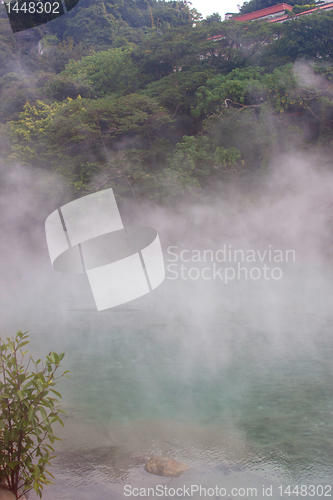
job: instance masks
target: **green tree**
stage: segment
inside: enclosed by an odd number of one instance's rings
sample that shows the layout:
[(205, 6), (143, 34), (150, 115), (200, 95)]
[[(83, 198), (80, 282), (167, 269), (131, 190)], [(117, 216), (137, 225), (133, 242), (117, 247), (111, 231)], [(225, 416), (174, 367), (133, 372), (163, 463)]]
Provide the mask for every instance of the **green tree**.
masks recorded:
[(218, 73), (226, 74), (236, 68), (253, 65), (254, 66), (258, 65), (263, 49), (272, 43), (275, 39), (279, 37), (283, 31), (283, 25), (276, 23), (255, 23), (253, 22), (241, 23), (231, 20), (220, 23), (215, 22), (207, 25), (202, 24), (190, 33), (197, 51), (200, 55), (201, 65), (212, 68)]
[(169, 161), (170, 167), (173, 171), (178, 172), (182, 178), (185, 178), (185, 172), (187, 177), (196, 181), (197, 185), (206, 185), (214, 178), (226, 176), (232, 172), (235, 172), (237, 167), (241, 167), (241, 153), (237, 148), (233, 147), (230, 148), (216, 145), (215, 141), (204, 133), (196, 136), (184, 136), (182, 142), (178, 143)]
[(186, 71), (176, 72), (146, 86), (143, 93), (158, 100), (159, 103), (168, 109), (174, 116), (178, 115), (190, 114), (192, 108), (195, 102), (195, 95), (199, 87), (201, 87), (206, 84), (207, 80), (211, 75), (212, 78), (214, 74), (212, 70), (196, 67), (191, 70)]
[[(20, 58), (16, 50), (14, 37), (9, 25), (8, 20), (0, 18), (0, 77), (13, 69), (13, 65), (15, 68), (15, 63), (18, 65)], [(4, 5), (2, 10), (5, 12)]]
[(100, 97), (121, 89), (130, 83), (124, 81), (124, 74), (129, 63), (130, 59), (131, 47), (128, 48), (116, 48), (98, 52), (94, 54), (84, 57), (78, 61), (72, 60), (67, 64), (65, 70), (49, 85), (53, 87), (64, 78), (91, 89), (95, 96)]
[(138, 77), (142, 86), (146, 84), (164, 77), (174, 72), (185, 70), (192, 67), (199, 62), (199, 52), (198, 47), (194, 42), (190, 35), (191, 26), (164, 31), (164, 34), (154, 30), (149, 37), (132, 52), (131, 57), (134, 64), (137, 68)]
[(222, 21), (221, 15), (216, 12), (211, 15), (207, 16), (203, 23), (207, 24), (216, 23), (221, 23)]
[(12, 162), (18, 161), (43, 168), (52, 168), (60, 174), (73, 186), (89, 189), (90, 178), (99, 172), (112, 170), (117, 163), (120, 151), (126, 151), (127, 165), (132, 165), (136, 178), (145, 176), (146, 169), (156, 170), (167, 146), (166, 140), (162, 138), (173, 122), (167, 111), (159, 105), (157, 101), (142, 95), (133, 94), (116, 99), (105, 98), (96, 100), (84, 99), (69, 100), (48, 105), (38, 101), (34, 106), (27, 103), (18, 120), (10, 123), (10, 133), (12, 140), (12, 152), (8, 159)]
[(34, 95), (31, 80), (27, 78), (26, 74), (23, 72), (18, 73), (10, 72), (0, 78), (0, 121), (4, 123), (8, 120), (13, 120), (18, 118), (19, 114), (23, 109), (23, 107), (27, 100), (34, 102), (36, 99)]
[(308, 4), (302, 5), (296, 4), (295, 6), (294, 4), (292, 11), (294, 14), (298, 14), (314, 8), (316, 7), (316, 4)]
[(39, 43), (38, 69), (41, 71), (50, 73), (50, 77), (53, 73), (58, 74), (63, 71), (70, 60), (80, 60), (82, 57), (93, 54), (93, 49), (85, 43), (81, 43), (75, 44), (73, 38), (69, 37), (64, 41), (61, 42), (58, 38), (53, 35), (49, 35), (42, 38)]
[(290, 62), (294, 62), (298, 59), (312, 59), (331, 62), (333, 55), (333, 40), (332, 36), (333, 30), (333, 12), (319, 12), (293, 19), (285, 23), (283, 36), (265, 48), (262, 54), (261, 64), (272, 68)]
[[(44, 484), (53, 484), (47, 475), (54, 477), (47, 469), (53, 456), (54, 450), (49, 443), (53, 444), (56, 439), (52, 427), (55, 422), (63, 423), (58, 414), (65, 413), (59, 409), (58, 400), (61, 396), (54, 388), (57, 382), (66, 372), (59, 376), (56, 375), (64, 355), (51, 352), (46, 357), (46, 362), (40, 366), (40, 359), (35, 362), (30, 356), (27, 365), (25, 361), (26, 352), (21, 349), (29, 343), (27, 334), (19, 331), (14, 339), (7, 338), (5, 342), (0, 339), (0, 403), (1, 407), (0, 420), (0, 466), (1, 474), (5, 479), (9, 489), (18, 499), (32, 489), (41, 497)], [(29, 362), (33, 365), (33, 369), (29, 372)]]
[(68, 37), (72, 37), (75, 43), (85, 43), (83, 44), (105, 47), (110, 46), (114, 40), (119, 27), (119, 23), (112, 14), (108, 14), (102, 1), (84, 8), (80, 7), (76, 15), (68, 20), (64, 34), (64, 40)]
[(68, 14), (50, 23), (50, 31), (63, 41), (72, 36), (77, 44), (80, 40), (87, 45), (104, 48), (127, 45), (127, 42), (137, 43), (144, 38), (144, 34), (150, 30), (166, 30), (173, 27), (178, 27), (187, 25), (191, 26), (193, 22), (200, 17), (196, 10), (190, 7), (186, 1), (173, 0), (169, 1), (159, 0), (94, 0), (93, 4), (91, 0), (80, 0), (80, 4)]
[(47, 105), (41, 101), (37, 100), (35, 104), (26, 103), (17, 121), (13, 121), (9, 123), (9, 134), (12, 140), (11, 154), (8, 159), (15, 162), (19, 161), (27, 165), (39, 164), (40, 161), (42, 166), (47, 160), (47, 152), (45, 152), (45, 145), (44, 138), (47, 137), (47, 128), (54, 117), (56, 112), (64, 104), (55, 103), (51, 105)]
[(197, 107), (193, 109), (194, 116), (208, 116), (215, 112), (232, 107), (240, 110), (243, 107), (259, 108), (264, 102), (268, 102), (273, 112), (281, 113), (287, 110), (296, 110), (306, 109), (306, 93), (298, 83), (294, 71), (294, 64), (288, 64), (279, 68), (275, 68), (272, 73), (266, 73), (263, 68), (258, 68), (248, 67), (241, 69), (239, 68), (235, 69), (227, 75), (217, 75), (208, 80), (206, 84), (198, 89), (197, 96)]

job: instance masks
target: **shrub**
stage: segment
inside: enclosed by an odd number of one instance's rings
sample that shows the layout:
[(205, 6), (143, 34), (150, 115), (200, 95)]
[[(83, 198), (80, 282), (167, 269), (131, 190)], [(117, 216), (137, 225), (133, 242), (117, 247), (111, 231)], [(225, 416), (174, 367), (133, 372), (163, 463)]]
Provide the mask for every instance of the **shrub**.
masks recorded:
[[(53, 387), (59, 379), (68, 372), (63, 373), (57, 377), (55, 375), (64, 356), (63, 352), (59, 355), (51, 351), (47, 357), (44, 365), (39, 358), (36, 362), (30, 357), (25, 365), (27, 351), (23, 352), (22, 348), (29, 343), (27, 333), (19, 331), (14, 338), (7, 338), (5, 342), (0, 338), (0, 468), (2, 479), (18, 499), (33, 488), (41, 498), (44, 484), (54, 484), (46, 475), (53, 476), (46, 468), (54, 456), (54, 450), (51, 445), (57, 438), (53, 435), (52, 424), (58, 421), (63, 425), (58, 413), (66, 413), (58, 408), (59, 401), (52, 396), (62, 397)], [(30, 372), (29, 370), (30, 363), (35, 367)]]
[(297, 4), (293, 6), (292, 11), (294, 14), (298, 14), (304, 12), (308, 10), (314, 9), (316, 6), (316, 4), (312, 4), (300, 5)]

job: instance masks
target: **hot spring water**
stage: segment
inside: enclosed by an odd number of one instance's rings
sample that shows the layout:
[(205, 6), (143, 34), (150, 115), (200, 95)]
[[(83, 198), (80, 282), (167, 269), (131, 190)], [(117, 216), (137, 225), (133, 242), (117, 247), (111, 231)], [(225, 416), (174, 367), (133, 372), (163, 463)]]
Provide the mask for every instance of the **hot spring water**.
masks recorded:
[[(41, 173), (31, 175), (24, 169), (11, 170), (2, 190), (2, 204), (5, 214), (1, 219), (0, 262), (1, 284), (0, 311), (2, 335), (11, 336), (17, 329), (28, 330), (31, 335), (29, 349), (34, 358), (43, 357), (51, 350), (66, 353), (62, 366), (70, 371), (71, 379), (62, 379), (57, 388), (63, 395), (63, 407), (69, 413), (64, 418), (65, 428), (58, 427), (57, 457), (52, 467), (56, 485), (45, 489), (43, 500), (117, 500), (124, 497), (125, 487), (146, 488), (160, 485), (172, 488), (199, 485), (205, 488), (244, 488), (238, 496), (222, 495), (220, 489), (209, 498), (331, 498), (333, 492), (323, 488), (331, 486), (333, 449), (333, 298), (332, 233), (328, 207), (332, 204), (333, 178), (330, 172), (312, 169), (318, 162), (288, 156), (256, 191), (244, 194), (225, 190), (197, 205), (180, 200), (181, 205), (173, 207), (144, 206), (133, 209), (131, 224), (152, 226), (159, 231), (164, 252), (169, 244), (189, 248), (217, 248), (230, 243), (236, 248), (287, 248), (296, 250), (296, 262), (281, 265), (282, 279), (236, 280), (226, 283), (218, 279), (168, 279), (152, 293), (117, 308), (97, 312), (85, 275), (59, 274), (52, 269), (47, 252), (44, 228), (45, 219), (60, 203), (53, 194), (49, 202), (38, 185), (44, 181)], [(176, 479), (155, 476), (144, 471), (144, 459), (154, 455), (167, 456), (186, 463), (191, 469)], [(315, 487), (291, 496), (279, 489), (281, 485)], [(187, 498), (167, 490), (159, 499)], [(254, 497), (247, 487), (258, 489)], [(191, 498), (205, 498), (197, 493)]]
[[(57, 388), (63, 393), (63, 405), (68, 414), (64, 419), (65, 428), (57, 431), (63, 441), (57, 445), (58, 456), (53, 467), (57, 485), (45, 489), (44, 500), (67, 499), (124, 498), (124, 486), (146, 488), (162, 484), (171, 487), (193, 484), (209, 487), (257, 487), (259, 499), (263, 485), (274, 485), (273, 498), (281, 498), (278, 485), (331, 485), (333, 444), (333, 334), (333, 312), (327, 300), (333, 291), (331, 274), (295, 266), (281, 281), (272, 283), (236, 282), (226, 286), (216, 282), (167, 280), (156, 292), (118, 308), (97, 313), (88, 294), (83, 301), (73, 297), (62, 304), (62, 314), (45, 328), (42, 311), (39, 320), (31, 317), (32, 346), (37, 352), (52, 349), (66, 352), (63, 367), (71, 371), (71, 380), (63, 379)], [(178, 478), (163, 478), (144, 472), (144, 458), (153, 455), (168, 456), (186, 463), (191, 469)], [(180, 310), (177, 304), (181, 296), (188, 297), (187, 310)], [(84, 287), (84, 278), (78, 277), (77, 285)], [(160, 498), (172, 498), (168, 492)], [(206, 312), (200, 305), (205, 300)], [(316, 499), (322, 490), (316, 490)]]

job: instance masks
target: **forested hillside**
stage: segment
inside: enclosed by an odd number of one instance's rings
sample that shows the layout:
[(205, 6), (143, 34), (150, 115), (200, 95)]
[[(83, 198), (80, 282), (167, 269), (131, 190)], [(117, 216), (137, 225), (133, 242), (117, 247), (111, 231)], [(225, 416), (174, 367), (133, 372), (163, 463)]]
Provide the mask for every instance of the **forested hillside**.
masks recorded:
[(333, 154), (333, 88), (331, 82), (333, 71), (333, 13), (317, 13), (282, 23), (222, 21), (217, 13), (205, 19), (187, 2), (156, 0), (82, 0), (70, 13), (46, 25), (13, 35), (3, 8), (0, 20), (0, 86), (1, 158), (8, 168), (17, 163), (57, 172), (71, 188), (74, 196), (81, 196), (101, 188), (114, 187), (118, 197), (148, 198), (158, 202), (167, 202), (185, 192), (198, 196), (204, 188), (214, 190), (217, 185), (232, 179), (263, 175), (273, 157), (281, 153), (297, 150), (312, 150)]

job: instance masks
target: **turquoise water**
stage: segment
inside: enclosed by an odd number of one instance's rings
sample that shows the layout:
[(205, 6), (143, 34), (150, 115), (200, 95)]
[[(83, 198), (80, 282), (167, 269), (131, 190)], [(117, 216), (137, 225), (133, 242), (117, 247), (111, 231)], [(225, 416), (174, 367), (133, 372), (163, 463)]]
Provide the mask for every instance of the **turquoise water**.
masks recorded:
[[(59, 455), (53, 466), (57, 485), (46, 489), (43, 499), (50, 500), (61, 497), (66, 499), (99, 498), (122, 499), (125, 485), (188, 484), (197, 483), (199, 477), (206, 485), (225, 484), (237, 487), (244, 484), (274, 484), (273, 498), (281, 498), (279, 485), (316, 484), (331, 485), (333, 456), (333, 312), (330, 299), (331, 285), (330, 274), (320, 278), (304, 273), (274, 285), (246, 283), (224, 288), (219, 284), (167, 282), (155, 293), (115, 309), (97, 313), (87, 298), (85, 309), (76, 298), (65, 299), (57, 320), (57, 336), (50, 327), (47, 334), (35, 321), (32, 345), (38, 350), (48, 349), (52, 338), (53, 349), (66, 352), (64, 368), (71, 370), (71, 379), (62, 380), (59, 389), (64, 394), (63, 403), (68, 414), (65, 418), (65, 429), (57, 432), (63, 440), (57, 447)], [(178, 479), (160, 478), (144, 472), (144, 459), (153, 455), (169, 456), (187, 463), (192, 468)], [(315, 494), (302, 498), (321, 498), (320, 491)], [(181, 302), (181, 297), (186, 297), (187, 308)]]

